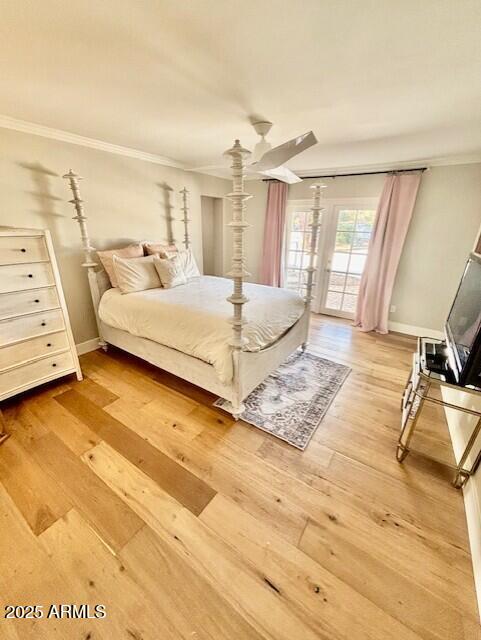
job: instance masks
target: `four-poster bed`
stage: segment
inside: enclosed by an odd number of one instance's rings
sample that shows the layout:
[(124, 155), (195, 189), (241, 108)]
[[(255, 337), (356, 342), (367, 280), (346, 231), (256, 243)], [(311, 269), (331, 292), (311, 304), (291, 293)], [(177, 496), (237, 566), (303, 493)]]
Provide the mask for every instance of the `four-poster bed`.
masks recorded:
[[(86, 268), (99, 332), (99, 344), (105, 349), (111, 344), (127, 351), (167, 371), (219, 396), (228, 402), (227, 410), (238, 420), (244, 410), (243, 399), (299, 347), (305, 349), (308, 337), (310, 306), (313, 295), (316, 247), (319, 224), (321, 185), (314, 185), (310, 262), (307, 270), (305, 300), (292, 292), (243, 282), (249, 274), (245, 266), (244, 233), (249, 226), (244, 217), (246, 200), (251, 197), (244, 189), (245, 158), (249, 153), (237, 141), (226, 153), (232, 160), (233, 190), (226, 196), (232, 203), (232, 220), (229, 224), (233, 234), (232, 268), (228, 275), (231, 280), (202, 276), (199, 281), (171, 289), (161, 289), (123, 295), (118, 291), (111, 291), (111, 285), (106, 273), (94, 259), (79, 189), (79, 177), (71, 171), (64, 176), (69, 182), (76, 214), (74, 218), (79, 225), (85, 259), (82, 266)], [(188, 228), (188, 191), (184, 187), (181, 191), (185, 248), (189, 251), (190, 243)], [(233, 314), (229, 321), (233, 327), (229, 330), (224, 306), (226, 299), (233, 307)], [(251, 300), (249, 320), (244, 317), (244, 306), (250, 302), (246, 292)], [(148, 330), (138, 329), (139, 324), (148, 325)], [(169, 325), (169, 318), (176, 323), (174, 330)], [(219, 292), (223, 293), (222, 303), (218, 300)], [(226, 286), (232, 293), (225, 297)]]

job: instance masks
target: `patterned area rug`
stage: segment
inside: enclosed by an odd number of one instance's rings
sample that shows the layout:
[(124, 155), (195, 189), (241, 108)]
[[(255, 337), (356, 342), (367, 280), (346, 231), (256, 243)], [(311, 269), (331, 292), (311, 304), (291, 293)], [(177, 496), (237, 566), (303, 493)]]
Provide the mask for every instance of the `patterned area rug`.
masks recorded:
[[(252, 392), (245, 400), (246, 409), (242, 416), (242, 420), (267, 432), (299, 449), (304, 450), (350, 371), (349, 367), (317, 356), (311, 353), (295, 352), (272, 374)], [(226, 405), (226, 400), (218, 399), (213, 405), (222, 408)]]

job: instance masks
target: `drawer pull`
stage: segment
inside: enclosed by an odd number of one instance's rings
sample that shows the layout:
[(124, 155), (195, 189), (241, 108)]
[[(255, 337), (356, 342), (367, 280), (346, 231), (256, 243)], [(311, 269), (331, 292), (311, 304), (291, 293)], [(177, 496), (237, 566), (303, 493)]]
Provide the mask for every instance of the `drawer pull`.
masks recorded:
[(33, 274), (28, 274), (28, 276), (29, 278), (33, 278)]
[(51, 347), (52, 345), (52, 343), (47, 343), (46, 345), (47, 347)]
[(21, 248), (21, 252), (25, 253), (26, 251), (26, 249), (25, 248)]
[(35, 303), (39, 303), (41, 301), (39, 299), (35, 299), (34, 301)]
[(41, 326), (46, 326), (46, 322), (44, 320), (42, 323), (41, 321)]
[(53, 362), (52, 367), (56, 367), (57, 365), (58, 364), (54, 363)]

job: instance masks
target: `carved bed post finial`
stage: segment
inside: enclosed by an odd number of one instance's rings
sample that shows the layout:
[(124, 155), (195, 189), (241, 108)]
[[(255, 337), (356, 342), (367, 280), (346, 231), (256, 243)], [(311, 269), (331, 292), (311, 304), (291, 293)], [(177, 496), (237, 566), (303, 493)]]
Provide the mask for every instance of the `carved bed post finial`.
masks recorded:
[(244, 304), (248, 301), (243, 292), (243, 282), (245, 277), (250, 275), (245, 268), (244, 243), (243, 233), (250, 225), (244, 221), (245, 201), (252, 196), (244, 191), (244, 159), (250, 152), (242, 147), (238, 139), (231, 148), (224, 153), (232, 157), (233, 191), (226, 196), (232, 203), (233, 217), (228, 226), (232, 228), (233, 236), (232, 269), (227, 275), (233, 278), (233, 294), (226, 299), (234, 306), (234, 312), (232, 320), (233, 332), (230, 344), (233, 348), (234, 375), (233, 382), (234, 391), (232, 402), (232, 413), (237, 420), (245, 409), (241, 400), (240, 377), (240, 355), (243, 347), (246, 342), (242, 335), (242, 329), (245, 322), (242, 316)]
[(182, 206), (181, 208), (183, 213), (184, 235), (184, 241), (185, 249), (189, 249), (190, 243), (189, 239), (188, 224), (191, 221), (188, 217), (189, 210), (188, 203), (188, 196), (189, 192), (185, 187), (179, 192), (182, 196)]
[(316, 270), (316, 255), (318, 239), (318, 230), (321, 225), (320, 218), (320, 213), (323, 209), (321, 202), (322, 190), (327, 186), (321, 183), (317, 183), (311, 186), (313, 190), (313, 203), (311, 208), (312, 212), (311, 235), (311, 239), (309, 255), (309, 264), (306, 270), (307, 274), (306, 293), (305, 299), (306, 308), (310, 308), (311, 302), (313, 298), (314, 274)]
[(91, 246), (86, 222), (87, 218), (84, 213), (83, 208), (83, 201), (80, 196), (79, 182), (82, 178), (71, 170), (62, 177), (68, 181), (74, 198), (68, 201), (74, 205), (76, 214), (72, 219), (77, 221), (79, 225), (81, 238), (84, 254), (84, 261), (81, 265), (87, 269), (89, 283), (99, 335), (99, 345), (105, 350), (107, 350), (107, 343), (103, 340), (101, 330), (101, 324), (98, 311), (101, 295), (95, 271), (98, 263), (93, 260), (92, 253), (95, 249)]
[(79, 225), (85, 260), (82, 266), (87, 267), (95, 267), (97, 263), (93, 261), (91, 254), (95, 249), (91, 246), (86, 222), (87, 218), (84, 213), (83, 208), (83, 201), (80, 196), (79, 182), (82, 178), (71, 170), (62, 177), (68, 181), (73, 195), (73, 199), (68, 201), (74, 205), (74, 207), (77, 215), (72, 218), (77, 221)]

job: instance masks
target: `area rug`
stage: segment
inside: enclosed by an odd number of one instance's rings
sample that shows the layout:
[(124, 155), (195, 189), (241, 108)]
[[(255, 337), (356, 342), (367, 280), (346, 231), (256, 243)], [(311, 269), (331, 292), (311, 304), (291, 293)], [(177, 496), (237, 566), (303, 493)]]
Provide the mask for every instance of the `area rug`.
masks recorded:
[[(305, 449), (333, 400), (350, 372), (350, 368), (307, 352), (305, 353), (297, 352), (292, 355), (273, 373), (250, 394), (244, 402), (246, 409), (242, 416), (242, 420), (258, 428), (263, 430), (301, 450)], [(223, 409), (227, 402), (220, 398), (213, 405)]]

